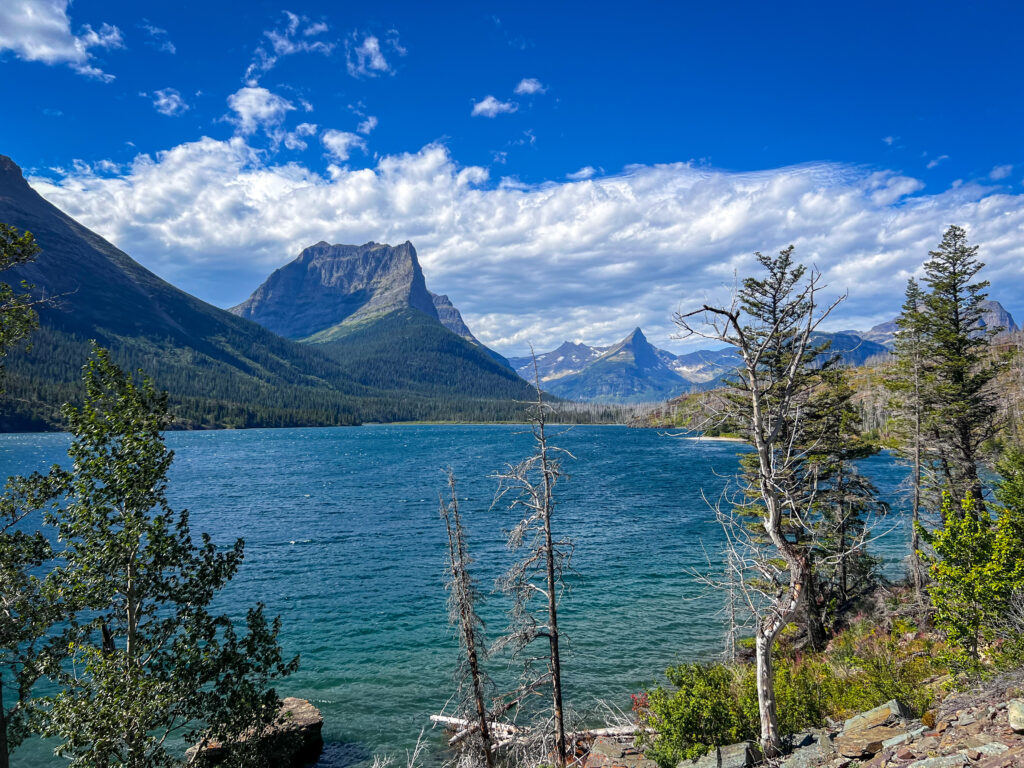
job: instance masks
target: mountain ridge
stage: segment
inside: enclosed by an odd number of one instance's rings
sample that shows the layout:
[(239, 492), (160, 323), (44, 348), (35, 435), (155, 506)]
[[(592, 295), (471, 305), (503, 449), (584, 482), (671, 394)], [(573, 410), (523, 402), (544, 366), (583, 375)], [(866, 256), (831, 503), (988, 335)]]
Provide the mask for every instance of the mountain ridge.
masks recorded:
[(107, 241), (52, 205), (29, 186), (20, 168), (8, 157), (0, 155), (0, 221), (32, 233), (42, 251), (33, 262), (4, 272), (2, 280), (13, 284), (23, 280), (35, 285), (35, 294), (57, 298), (39, 309), (40, 327), (29, 339), (32, 349), (11, 351), (5, 363), (5, 396), (0, 414), (0, 429), (13, 430), (61, 427), (60, 405), (81, 397), (81, 367), (88, 357), (91, 338), (110, 349), (117, 364), (132, 371), (142, 367), (170, 397), (179, 428), (347, 425), (367, 420), (476, 419), (514, 418), (522, 409), (514, 403), (529, 393), (529, 387), (482, 352), (442, 328), (436, 318), (419, 313), (447, 335), (434, 340), (455, 363), (468, 360), (454, 389), (450, 378), (417, 382), (413, 391), (400, 391), (408, 372), (395, 378), (397, 390), (365, 383), (384, 378), (353, 369), (350, 359), (367, 359), (364, 350), (382, 344), (365, 334), (328, 350), (284, 338), (252, 321), (212, 306), (166, 282)]

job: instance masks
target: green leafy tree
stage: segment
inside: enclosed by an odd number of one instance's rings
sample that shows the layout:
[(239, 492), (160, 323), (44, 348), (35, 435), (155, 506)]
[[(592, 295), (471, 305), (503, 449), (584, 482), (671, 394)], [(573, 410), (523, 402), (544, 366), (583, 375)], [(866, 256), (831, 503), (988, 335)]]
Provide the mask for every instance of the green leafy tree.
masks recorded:
[[(244, 552), (241, 539), (223, 553), (205, 533), (197, 543), (191, 537), (188, 511), (171, 511), (166, 500), (166, 475), (173, 459), (160, 434), (170, 420), (166, 399), (146, 377), (137, 383), (112, 363), (106, 350), (96, 349), (84, 372), (86, 398), (81, 408), (65, 407), (65, 415), (74, 438), (69, 451), (71, 470), (52, 469), (51, 478), (62, 493), (62, 504), (51, 517), (64, 543), (60, 576), (64, 592), (87, 612), (66, 633), (72, 663), (51, 670), (62, 691), (46, 700), (45, 734), (60, 739), (56, 754), (69, 758), (71, 766), (145, 768), (178, 764), (172, 745), (176, 738), (229, 741), (274, 721), (280, 702), (270, 682), (293, 671), (298, 661), (284, 662), (277, 638), (279, 622), (266, 620), (261, 604), (248, 612), (243, 631), (226, 616), (210, 612), (210, 603), (238, 569)], [(261, 758), (252, 738), (245, 765), (259, 765)], [(241, 746), (234, 759), (244, 759)]]
[(684, 664), (666, 669), (666, 675), (674, 690), (658, 686), (645, 697), (637, 697), (635, 707), (643, 725), (655, 733), (642, 735), (646, 755), (662, 766), (675, 766), (684, 760), (695, 760), (714, 748), (754, 737), (757, 723), (756, 694), (752, 714), (745, 710), (738, 692), (737, 675), (743, 674), (741, 669), (734, 670), (724, 664)]
[(54, 554), (49, 540), (39, 531), (26, 530), (19, 523), (47, 506), (51, 500), (48, 478), (36, 474), (29, 478), (11, 478), (0, 501), (0, 569), (0, 768), (9, 768), (11, 752), (31, 733), (30, 713), (34, 686), (44, 674), (47, 660), (60, 657), (61, 645), (53, 640), (50, 631), (54, 624), (66, 616), (67, 605), (56, 588), (52, 577), (43, 572), (44, 566), (51, 566)]
[[(26, 716), (34, 685), (42, 673), (42, 644), (49, 629), (60, 616), (60, 600), (49, 591), (49, 583), (34, 573), (52, 558), (50, 543), (41, 533), (24, 530), (23, 521), (46, 505), (48, 499), (41, 477), (30, 479), (11, 479), (0, 502), (0, 768), (7, 768), (11, 751), (29, 734), (29, 723)], [(0, 362), (37, 327), (36, 303), (29, 294), (30, 286), (23, 282), (19, 293), (7, 283), (0, 282)], [(39, 251), (31, 232), (20, 233), (12, 226), (0, 222), (0, 271), (29, 263)], [(0, 394), (3, 394), (3, 368), (0, 368)]]
[[(6, 356), (7, 352), (22, 342), (38, 326), (38, 319), (34, 307), (38, 304), (28, 292), (32, 287), (23, 281), (21, 287), (23, 292), (19, 293), (7, 283), (0, 282), (0, 362)], [(23, 265), (33, 260), (40, 251), (30, 232), (19, 233), (17, 229), (7, 224), (0, 223), (0, 271)]]
[(934, 548), (935, 556), (929, 559), (932, 583), (927, 587), (935, 610), (935, 623), (945, 634), (952, 648), (952, 661), (959, 668), (970, 673), (978, 668), (983, 646), (994, 638), (997, 630), (1004, 622), (1013, 595), (1024, 588), (1024, 454), (1017, 452), (1009, 455), (999, 464), (1003, 479), (997, 490), (998, 504), (990, 505), (991, 511), (977, 510), (973, 496), (966, 496), (957, 510), (949, 493), (944, 495), (943, 527), (931, 533), (922, 530), (922, 537)]
[(976, 279), (984, 264), (977, 259), (978, 246), (968, 245), (965, 229), (950, 225), (937, 249), (925, 264), (925, 283), (929, 289), (923, 296), (920, 319), (928, 376), (927, 403), (927, 428), (935, 440), (944, 484), (954, 498), (973, 497), (972, 514), (983, 514), (986, 503), (979, 473), (983, 444), (996, 434), (996, 396), (990, 384), (1004, 366), (990, 351), (991, 337), (1001, 329), (985, 328), (982, 321), (988, 281)]

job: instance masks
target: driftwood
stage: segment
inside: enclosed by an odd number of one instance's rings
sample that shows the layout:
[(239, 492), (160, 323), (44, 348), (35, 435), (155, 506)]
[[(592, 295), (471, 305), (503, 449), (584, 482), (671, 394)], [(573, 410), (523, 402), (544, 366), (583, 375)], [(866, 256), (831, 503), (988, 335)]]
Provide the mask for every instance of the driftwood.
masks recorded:
[[(589, 729), (566, 733), (566, 739), (574, 742), (585, 741), (601, 737), (621, 737), (632, 736), (639, 732), (653, 733), (653, 729), (630, 726), (612, 727)], [(430, 719), (433, 723), (443, 725), (456, 730), (455, 734), (448, 740), (448, 746), (455, 746), (480, 728), (478, 723), (462, 718), (440, 715), (431, 715)], [(526, 731), (511, 724), (496, 722), (489, 722), (488, 727), (501, 738), (495, 745), (495, 749), (507, 746), (526, 735)]]

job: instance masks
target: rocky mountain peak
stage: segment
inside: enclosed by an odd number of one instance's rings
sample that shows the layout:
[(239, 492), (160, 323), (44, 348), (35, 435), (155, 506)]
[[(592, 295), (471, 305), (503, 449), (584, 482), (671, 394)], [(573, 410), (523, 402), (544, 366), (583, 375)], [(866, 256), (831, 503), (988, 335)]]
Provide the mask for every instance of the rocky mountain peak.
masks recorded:
[(432, 297), (427, 289), (414, 247), (408, 241), (398, 246), (369, 242), (362, 245), (331, 244), (321, 241), (304, 249), (295, 260), (275, 271), (246, 301), (230, 310), (234, 314), (251, 319), (279, 334), (294, 339), (306, 338), (343, 323), (354, 323), (384, 315), (399, 309), (413, 308), (435, 319), (439, 316)]

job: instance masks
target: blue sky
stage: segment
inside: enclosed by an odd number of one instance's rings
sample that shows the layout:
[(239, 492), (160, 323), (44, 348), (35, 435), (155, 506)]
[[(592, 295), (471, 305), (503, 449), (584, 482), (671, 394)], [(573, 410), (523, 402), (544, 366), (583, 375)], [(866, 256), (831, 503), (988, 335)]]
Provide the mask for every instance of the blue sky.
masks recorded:
[(1016, 3), (630, 3), (203, 3), (151, 4), (49, 0), (9, 0), (0, 7), (0, 92), (9, 111), (0, 129), (0, 151), (15, 158), (43, 194), (174, 284), (223, 307), (240, 301), (270, 272), (311, 242), (405, 241), (417, 245), (431, 289), (449, 293), (479, 337), (508, 353), (520, 352), (530, 340), (542, 349), (568, 338), (608, 344), (640, 324), (654, 342), (673, 349), (670, 314), (681, 305), (726, 294), (734, 271), (749, 268), (752, 252), (796, 243), (800, 255), (821, 267), (836, 290), (852, 293), (835, 323), (860, 328), (894, 314), (904, 283), (951, 222), (966, 225), (991, 266), (992, 295), (1024, 315), (1024, 143), (1024, 103), (1018, 37), (1024, 10)]

